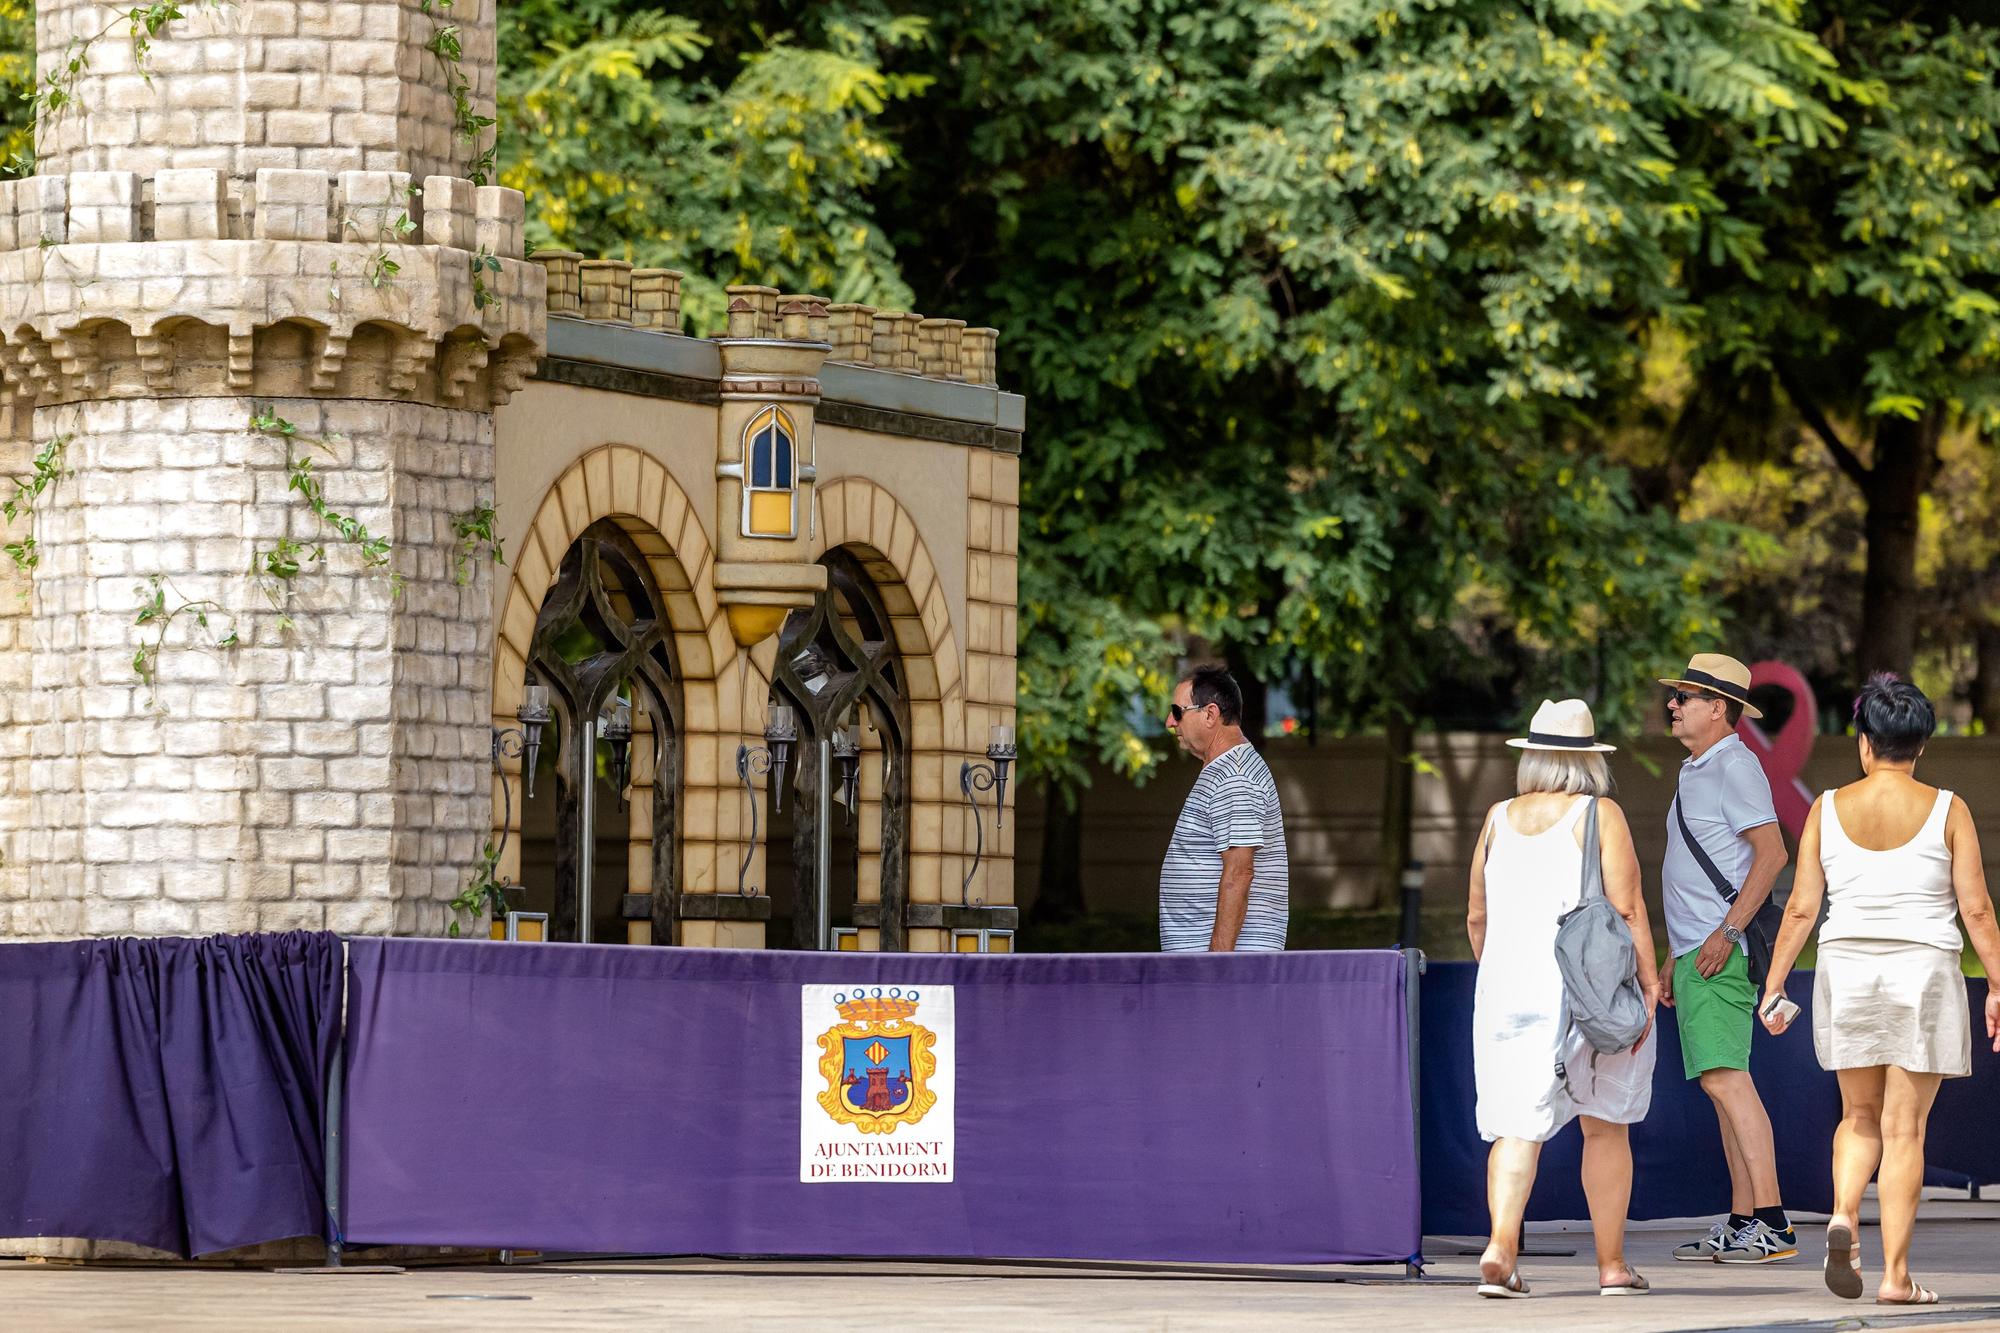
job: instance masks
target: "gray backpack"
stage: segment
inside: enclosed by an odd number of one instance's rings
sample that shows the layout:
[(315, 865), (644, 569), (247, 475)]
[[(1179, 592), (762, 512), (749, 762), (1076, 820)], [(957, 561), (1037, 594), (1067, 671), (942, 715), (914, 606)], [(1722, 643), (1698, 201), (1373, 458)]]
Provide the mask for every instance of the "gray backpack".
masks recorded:
[[(1597, 1054), (1625, 1052), (1644, 1034), (1649, 1019), (1637, 975), (1636, 951), (1627, 923), (1605, 896), (1600, 862), (1596, 797), (1587, 811), (1583, 845), (1582, 890), (1578, 906), (1561, 916), (1553, 949), (1564, 985), (1563, 1017), (1559, 1025), (1565, 1034), (1573, 1024)], [(1558, 1074), (1565, 1073), (1559, 1060)]]

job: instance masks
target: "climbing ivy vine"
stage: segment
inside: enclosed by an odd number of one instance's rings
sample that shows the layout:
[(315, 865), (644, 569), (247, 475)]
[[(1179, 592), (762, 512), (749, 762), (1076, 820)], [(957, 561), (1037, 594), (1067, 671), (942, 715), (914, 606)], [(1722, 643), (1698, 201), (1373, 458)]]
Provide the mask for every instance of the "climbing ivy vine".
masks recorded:
[[(337, 458), (332, 438), (306, 434), (294, 423), (267, 408), (260, 408), (250, 417), (253, 429), (286, 441), (287, 491), (300, 497), (317, 521), (316, 537), (303, 542), (284, 534), (253, 556), (253, 570), (268, 601), (279, 616), (280, 632), (290, 634), (298, 625), (293, 613), (298, 579), (309, 566), (325, 567), (329, 533), (337, 543), (354, 547), (367, 569), (387, 569), (393, 557), (390, 539), (371, 532), (360, 520), (337, 510), (328, 502), (323, 481), (316, 470), (314, 450)], [(404, 577), (390, 569), (389, 576), (392, 594), (401, 594)]]
[(456, 138), (474, 148), (476, 154), (468, 170), (468, 177), (477, 185), (489, 184), (496, 173), (497, 137), (482, 150), (477, 147), (486, 131), (495, 125), (495, 118), (478, 115), (472, 104), (472, 86), (462, 67), (463, 56), (461, 30), (450, 18), (454, 0), (421, 0), (421, 10), (432, 22), (433, 32), (425, 47), (441, 62), (453, 101), (453, 133)]
[[(40, 497), (60, 481), (64, 474), (66, 452), (73, 434), (65, 433), (51, 439), (33, 459), (28, 475), (12, 479), (14, 489), (8, 499), (0, 503), (0, 511), (9, 525), (24, 517), (32, 521), (33, 510)], [(39, 551), (36, 539), (31, 531), (26, 535), (0, 546), (21, 572), (30, 573), (39, 563)]]

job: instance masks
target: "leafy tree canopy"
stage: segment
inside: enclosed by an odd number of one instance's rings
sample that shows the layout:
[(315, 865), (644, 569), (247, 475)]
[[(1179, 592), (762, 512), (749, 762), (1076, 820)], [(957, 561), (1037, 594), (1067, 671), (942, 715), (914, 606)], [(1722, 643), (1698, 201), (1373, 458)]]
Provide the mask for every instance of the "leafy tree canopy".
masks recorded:
[(1489, 684), (1509, 711), (1538, 691), (1592, 693), (1612, 728), (1629, 721), (1656, 668), (1716, 629), (1695, 557), (1723, 534), (1643, 509), (1597, 448), (1600, 425), (1635, 384), (1643, 321), (1680, 300), (1677, 265), (1718, 205), (1708, 174), (1678, 160), (1674, 132), (1690, 116), (1736, 125), (1746, 141), (1809, 141), (1838, 132), (1830, 57), (1786, 4), (1235, 3), (998, 1), (937, 25), (951, 71), (931, 98), (952, 108), (906, 137), (902, 186), (951, 203), (949, 221), (900, 194), (898, 247), (919, 291), (939, 290), (1003, 328), (1012, 380), (1035, 406), (1025, 485), (1023, 681), (1061, 746), (1030, 755), (1045, 773), (1073, 779), (1078, 753), (1143, 762), (1114, 698), (1159, 640), (1118, 633), (1131, 617), (1196, 636), (1272, 673), (1294, 666), (1326, 682), (1349, 723), (1450, 711), (1452, 694)]

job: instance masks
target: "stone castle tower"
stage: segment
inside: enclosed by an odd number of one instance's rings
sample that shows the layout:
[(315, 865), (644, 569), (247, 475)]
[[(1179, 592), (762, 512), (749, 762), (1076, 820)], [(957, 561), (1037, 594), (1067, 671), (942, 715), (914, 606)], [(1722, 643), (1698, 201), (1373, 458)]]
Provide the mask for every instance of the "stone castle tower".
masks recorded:
[[(493, 109), (495, 0), (461, 0), (440, 19), (417, 0), (245, 0), (197, 10), (160, 33), (141, 67), (120, 23), (91, 47), (71, 105), (38, 126), (38, 175), (0, 185), (0, 473), (37, 479), (14, 495), (0, 598), (0, 937), (296, 928), (437, 933), (489, 829), (490, 562), (460, 559), (462, 528), (494, 503), (493, 411), (527, 380), (546, 344), (546, 272), (522, 259), (522, 196), (468, 179), (488, 142), (460, 130)], [(40, 0), (37, 31), (39, 74), (55, 72), (110, 13), (94, 0)], [(431, 50), (441, 22), (457, 25), (462, 57), (449, 62)]]

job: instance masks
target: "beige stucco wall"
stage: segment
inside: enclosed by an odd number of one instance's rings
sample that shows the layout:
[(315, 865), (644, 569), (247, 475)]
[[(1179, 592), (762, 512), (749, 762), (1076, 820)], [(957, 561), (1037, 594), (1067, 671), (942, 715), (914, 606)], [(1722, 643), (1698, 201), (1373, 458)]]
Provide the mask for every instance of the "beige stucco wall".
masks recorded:
[[(713, 548), (715, 497), (715, 409), (708, 406), (533, 380), (496, 419), (496, 523), (507, 553), (521, 551), (542, 501), (576, 460), (602, 446), (621, 445), (637, 449), (662, 464), (687, 496)], [(497, 578), (494, 587), (494, 616), (503, 615), (510, 582)]]
[[(692, 503), (713, 549), (715, 534), (715, 407), (560, 383), (533, 381), (496, 418), (496, 521), (506, 551), (520, 551), (542, 500), (575, 460), (603, 445), (625, 445), (642, 451), (666, 468)], [(967, 448), (824, 425), (818, 429), (819, 491), (845, 479), (861, 478), (891, 491), (913, 519), (944, 587), (954, 629), (964, 626), (967, 606)], [(494, 615), (503, 615), (509, 585), (503, 578), (494, 584)], [(965, 635), (956, 633), (963, 668)]]

